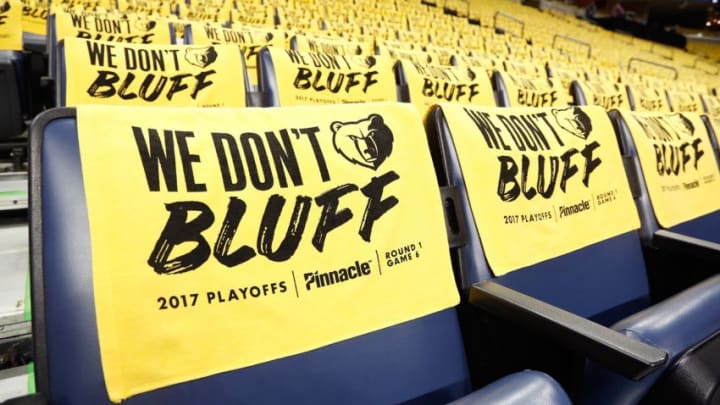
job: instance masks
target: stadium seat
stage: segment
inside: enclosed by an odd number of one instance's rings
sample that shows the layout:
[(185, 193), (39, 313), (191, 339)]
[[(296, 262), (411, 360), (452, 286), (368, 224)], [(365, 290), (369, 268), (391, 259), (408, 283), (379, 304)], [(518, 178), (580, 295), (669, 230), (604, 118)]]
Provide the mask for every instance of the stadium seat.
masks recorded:
[(674, 112), (691, 112), (700, 114), (706, 112), (704, 109), (703, 103), (699, 95), (695, 93), (686, 91), (677, 91), (669, 88), (667, 92), (670, 109)]
[(598, 105), (602, 107), (606, 110), (610, 110), (614, 108), (630, 108), (630, 103), (628, 99), (627, 88), (620, 84), (614, 83), (600, 79), (593, 80), (573, 80), (570, 87), (575, 105)]
[[(248, 25), (263, 26), (270, 28), (279, 24), (279, 19), (276, 7), (265, 7), (261, 4), (257, 4), (253, 5), (249, 3), (245, 3), (237, 10), (233, 9), (231, 12), (230, 19), (234, 27), (235, 24), (246, 26)], [(247, 9), (254, 6), (256, 10)], [(242, 6), (246, 9), (244, 11)]]
[(376, 50), (384, 48), (391, 49), (408, 50), (422, 51), (422, 45), (419, 43), (399, 41), (396, 37), (394, 40), (384, 39), (376, 39)]
[(720, 206), (714, 196), (720, 193), (718, 164), (715, 141), (708, 125), (697, 113), (636, 113), (626, 110), (612, 112), (623, 155), (628, 162), (627, 166), (628, 174), (636, 195), (635, 199), (642, 222), (641, 234), (646, 250), (652, 292), (656, 300), (664, 298), (716, 274), (716, 267), (720, 260)]
[(525, 106), (530, 107), (565, 106), (571, 103), (570, 90), (560, 86), (560, 81), (552, 78), (528, 76), (514, 74), (503, 71), (495, 70), (492, 75), (493, 90), (497, 93), (500, 106), (513, 107)]
[(530, 61), (524, 60), (504, 59), (502, 63), (505, 72), (507, 72), (515, 76), (531, 77), (536, 78), (542, 78), (547, 77), (545, 68)]
[[(0, 0), (0, 195), (0, 215), (27, 214), (28, 126), (38, 113), (59, 105), (120, 104), (128, 106), (209, 107), (254, 107), (354, 103), (386, 100), (410, 102), (423, 118), (438, 101), (481, 107), (556, 108), (543, 116), (497, 123), (512, 138), (502, 147), (544, 136), (533, 126), (556, 122), (556, 110), (572, 129), (575, 112), (569, 105), (596, 105), (606, 109), (705, 114), (720, 129), (720, 40), (707, 34), (687, 35), (687, 44), (667, 26), (665, 31), (639, 29), (641, 25), (613, 18), (613, 33), (597, 25), (605, 13), (618, 14), (618, 1), (460, 0), (180, 0)], [(646, 190), (636, 161), (627, 153), (623, 158), (630, 175), (630, 189), (641, 214), (640, 231), (626, 231), (624, 243), (612, 238), (556, 257), (526, 266), (544, 268), (540, 273), (519, 268), (506, 274), (491, 265), (486, 277), (606, 327), (715, 276), (719, 250), (717, 209), (664, 227)], [(540, 370), (552, 376), (580, 403), (585, 388), (605, 399), (600, 383), (584, 388), (586, 356), (545, 334), (512, 326), (504, 317), (469, 305), (459, 306), (474, 390), (523, 369)], [(245, 188), (241, 179), (267, 186), (270, 172), (279, 184), (308, 182), (291, 164), (295, 158), (288, 148), (308, 138), (291, 126), (275, 134), (243, 135), (246, 143), (233, 150), (230, 138), (215, 133), (217, 152), (227, 151), (227, 159), (194, 161), (197, 138), (189, 137), (173, 151), (165, 149), (168, 128), (158, 129), (158, 143), (148, 146), (161, 162), (181, 155), (186, 163), (175, 179), (201, 189), (206, 175), (192, 176), (196, 168), (209, 166), (221, 171), (226, 187)], [(580, 150), (565, 149), (556, 154), (526, 148), (514, 161), (492, 158), (506, 176), (503, 185), (509, 197), (518, 190), (532, 208), (544, 200), (551, 184), (557, 191), (566, 175), (569, 188), (592, 166)], [(686, 352), (672, 364), (644, 395), (643, 402), (706, 402), (715, 386), (712, 379), (699, 379), (696, 372), (707, 365), (707, 374), (720, 374), (720, 361), (705, 361), (717, 343), (711, 340)], [(451, 221), (462, 208), (454, 188), (442, 188), (457, 279), (465, 293), (473, 288), (477, 250), (495, 242), (495, 232), (481, 232), (482, 243), (461, 246), (469, 229)], [(667, 0), (628, 7), (626, 18), (638, 17), (651, 27), (692, 11), (712, 14), (711, 7)], [(376, 142), (353, 138), (354, 166), (377, 174)], [(580, 219), (586, 212), (585, 203), (608, 205), (614, 194), (608, 189), (553, 208)], [(669, 149), (669, 165), (692, 166), (692, 145), (668, 145), (659, 144), (662, 160)], [(587, 247), (609, 271), (549, 270), (552, 262), (583, 266)], [(709, 174), (665, 185), (679, 196), (713, 183)], [(247, 153), (262, 153), (264, 137), (269, 139), (266, 152), (274, 164), (253, 172)], [(657, 343), (672, 359), (695, 338), (694, 332), (672, 344)], [(523, 215), (535, 220), (553, 211), (524, 208), (507, 214), (508, 225)], [(710, 381), (699, 385), (698, 395), (671, 396), (688, 388), (684, 380)], [(311, 223), (323, 201), (309, 198)], [(627, 267), (624, 261), (640, 247), (643, 257)], [(227, 213), (239, 207), (234, 204), (214, 219), (240, 220)], [(256, 251), (271, 252), (277, 243), (261, 245), (259, 231)], [(501, 384), (501, 391), (511, 390), (523, 376)], [(353, 198), (361, 191), (339, 200), (338, 213)], [(6, 380), (0, 376), (0, 402), (6, 397)], [(512, 236), (521, 247), (532, 232)], [(276, 195), (284, 199), (294, 188), (281, 186)], [(709, 149), (703, 148), (702, 164), (711, 161)], [(474, 400), (492, 401), (487, 389)], [(243, 225), (264, 215), (246, 214)], [(683, 49), (661, 44), (674, 38)], [(643, 362), (635, 359), (636, 370), (653, 366)], [(685, 197), (673, 206), (687, 211)], [(434, 148), (437, 169), (443, 155)], [(599, 349), (588, 358), (603, 357), (606, 353)], [(621, 253), (606, 255), (607, 244)], [(334, 144), (326, 149), (340, 153), (344, 149)], [(26, 304), (12, 297), (9, 307)], [(231, 195), (243, 200), (246, 188)], [(617, 131), (626, 122), (611, 120)], [(561, 241), (569, 244), (577, 238), (573, 234)], [(509, 250), (508, 257), (529, 255)], [(223, 173), (225, 163), (238, 170)], [(145, 359), (140, 365), (166, 362)], [(244, 228), (234, 239), (249, 236)], [(0, 304), (0, 337), (4, 321)], [(280, 220), (291, 216), (289, 205)], [(187, 200), (203, 194), (193, 190)], [(672, 327), (694, 330), (683, 323)], [(693, 114), (693, 127), (702, 126)], [(318, 152), (313, 143), (305, 152)], [(352, 220), (362, 221), (356, 209)], [(138, 116), (153, 115), (145, 108)], [(592, 374), (603, 375), (594, 364)], [(306, 200), (295, 200), (297, 210)], [(347, 320), (363, 318), (349, 313)], [(609, 363), (617, 355), (609, 350)], [(425, 142), (422, 132), (414, 139)], [(317, 262), (312, 256), (301, 263)], [(708, 193), (705, 202), (717, 199)], [(713, 145), (720, 163), (720, 149)], [(556, 234), (546, 230), (547, 240)], [(315, 242), (306, 236), (302, 244)]]
[[(452, 65), (455, 56), (458, 52), (457, 45), (453, 44), (452, 45), (444, 46), (430, 45), (426, 46), (426, 52), (430, 53), (436, 56), (437, 63), (440, 65)], [(446, 35), (448, 34), (443, 33), (442, 36)]]
[(357, 55), (341, 56), (281, 49), (273, 47), (266, 47), (261, 50), (258, 58), (259, 68), (259, 90), (266, 106), (281, 106), (319, 104), (365, 102), (398, 101), (398, 91), (393, 70), (393, 60), (386, 56), (374, 55), (363, 56)]
[[(685, 368), (679, 357), (716, 337), (720, 323), (720, 313), (706, 310), (720, 304), (720, 275), (709, 279), (658, 304), (650, 305), (646, 268), (638, 232), (639, 222), (610, 120), (601, 107), (576, 107), (533, 109), (499, 109), (442, 105), (433, 111), (426, 124), (436, 157), (442, 157), (446, 165), (437, 168), (440, 184), (455, 190), (447, 194), (448, 226), (456, 237), (456, 274), (466, 293), (468, 301), (495, 319), (512, 324), (520, 331), (507, 342), (492, 342), (498, 349), (469, 349), (471, 369), (482, 358), (485, 364), (495, 356), (500, 365), (514, 362), (542, 370), (565, 367), (552, 375), (560, 380), (575, 400), (591, 403), (636, 403), (649, 393), (662, 374)], [(471, 326), (463, 331), (470, 346), (484, 340), (482, 334), (488, 330)], [(566, 361), (567, 350), (593, 360), (583, 378), (584, 361)], [(465, 325), (478, 315), (470, 310), (471, 315), (462, 317)], [(712, 388), (720, 376), (710, 374)]]
[(97, 104), (167, 106), (231, 107), (246, 107), (248, 90), (242, 54), (238, 46), (225, 44), (217, 45), (161, 45), (129, 44), (68, 38), (60, 41), (58, 68), (59, 72), (56, 84), (57, 106), (73, 106), (81, 104)]
[[(326, 241), (324, 255), (312, 254), (312, 265), (291, 258), (287, 263), (273, 263), (260, 256), (251, 260), (266, 260), (262, 264), (243, 268), (239, 273), (222, 270), (222, 275), (216, 282), (223, 280), (234, 286), (249, 271), (259, 270), (261, 277), (252, 279), (259, 283), (262, 278), (276, 280), (289, 277), (290, 267), (301, 274), (302, 269), (315, 269), (335, 268), (338, 257), (333, 258), (333, 251), (342, 253), (340, 260), (356, 260), (342, 255), (356, 256), (377, 249), (395, 249), (398, 237), (411, 231), (413, 240), (426, 240), (426, 244), (412, 243), (413, 249), (418, 249), (410, 262), (385, 267), (386, 278), (377, 277), (370, 285), (365, 279), (364, 287), (355, 287), (360, 280), (350, 281), (357, 284), (331, 285), (323, 293), (330, 293), (332, 288), (343, 288), (351, 297), (335, 300), (331, 306), (314, 308), (326, 314), (320, 323), (292, 324), (292, 318), (303, 316), (300, 299), (313, 296), (305, 290), (295, 288), (296, 294), (292, 294), (292, 285), (287, 286), (289, 301), (274, 312), (263, 312), (263, 318), (255, 319), (254, 327), (260, 328), (267, 317), (271, 318), (270, 322), (282, 322), (281, 312), (291, 311), (291, 329), (276, 330), (275, 334), (260, 335), (258, 339), (279, 342), (293, 342), (308, 336), (320, 335), (323, 327), (332, 328), (335, 323), (350, 325), (367, 322), (364, 316), (353, 315), (347, 320), (346, 310), (352, 311), (353, 303), (359, 300), (363, 302), (362, 313), (372, 311), (374, 301), (383, 300), (382, 294), (390, 294), (383, 299), (403, 304), (379, 307), (383, 317), (390, 317), (401, 308), (414, 311), (417, 306), (431, 312), (403, 322), (391, 322), (389, 327), (373, 328), (367, 333), (333, 337), (333, 343), (321, 345), (311, 350), (304, 349), (275, 360), (257, 362), (244, 368), (215, 371), (202, 378), (178, 381), (173, 385), (160, 383), (158, 388), (141, 386), (124, 402), (129, 404), (152, 403), (194, 404), (199, 403), (336, 403), (340, 402), (363, 403), (442, 403), (457, 399), (469, 393), (469, 382), (461, 338), (454, 308), (440, 309), (457, 301), (443, 225), (439, 194), (432, 184), (432, 164), (425, 145), (414, 141), (415, 137), (403, 137), (423, 131), (419, 117), (412, 107), (400, 104), (364, 104), (366, 105), (313, 107), (286, 109), (273, 109), (213, 111), (208, 109), (198, 109), (189, 114), (187, 109), (169, 109), (157, 108), (141, 117), (138, 111), (125, 107), (81, 107), (77, 109), (58, 109), (47, 112), (35, 121), (32, 133), (32, 230), (31, 241), (34, 337), (36, 346), (36, 381), (39, 394), (51, 403), (79, 403), (108, 404), (108, 373), (118, 378), (107, 365), (110, 350), (119, 351), (119, 347), (102, 345), (114, 334), (98, 336), (106, 325), (115, 325), (113, 332), (131, 336), (168, 332), (173, 335), (175, 316), (191, 316), (178, 307), (173, 313), (154, 310), (157, 305), (155, 298), (141, 299), (145, 292), (137, 289), (138, 283), (132, 282), (125, 288), (116, 283), (108, 284), (113, 296), (106, 296), (101, 277), (114, 274), (126, 280), (127, 271), (117, 272), (104, 272), (98, 261), (103, 261), (101, 234), (104, 226), (92, 220), (103, 217), (97, 209), (104, 210), (108, 205), (95, 205), (94, 198), (107, 195), (94, 186), (103, 184), (111, 178), (117, 179), (112, 188), (126, 196), (125, 186), (133, 183), (139, 185), (137, 196), (128, 198), (136, 207), (129, 207), (132, 216), (147, 212), (156, 217), (156, 213), (165, 212), (165, 204), (153, 197), (163, 195), (166, 202), (168, 198), (186, 198), (169, 190), (167, 166), (163, 166), (163, 177), (166, 182), (158, 189), (151, 185), (153, 177), (140, 174), (148, 167), (136, 160), (136, 167), (130, 167), (132, 159), (124, 160), (125, 152), (137, 153), (135, 142), (143, 142), (145, 129), (134, 127), (135, 123), (145, 127), (159, 127), (172, 128), (193, 143), (189, 144), (197, 154), (191, 155), (195, 171), (200, 177), (188, 178), (185, 170), (185, 182), (205, 182), (209, 191), (222, 184), (239, 184), (237, 180), (228, 182), (211, 181), (208, 173), (218, 173), (216, 168), (204, 172), (200, 167), (210, 162), (204, 152), (216, 153), (217, 144), (213, 147), (209, 137), (202, 147), (199, 143), (200, 138), (187, 138), (187, 134), (208, 130), (223, 140), (219, 144), (229, 145), (231, 134), (240, 134), (241, 143), (257, 132), (269, 137), (280, 128), (292, 127), (306, 135), (312, 132), (314, 141), (307, 143), (300, 156), (301, 138), (293, 138), (296, 149), (302, 180), (297, 176), (292, 179), (296, 187), (327, 188), (329, 180), (333, 183), (355, 182), (361, 177), (374, 176), (381, 172), (367, 169), (384, 166), (383, 170), (398, 171), (402, 180), (380, 193), (363, 188), (363, 193), (377, 196), (380, 206), (368, 210), (363, 218), (370, 216), (376, 218), (375, 228), (381, 228), (369, 238), (370, 245), (360, 239), (355, 230), (344, 232), (339, 227), (348, 220), (347, 209), (363, 201), (346, 199), (342, 210), (331, 209), (335, 218), (329, 229), (334, 233), (344, 235), (342, 240)], [(560, 387), (546, 375), (534, 372), (524, 372), (504, 379), (470, 396), (481, 403), (492, 400), (510, 404), (569, 404), (569, 400)], [(219, 335), (210, 342), (175, 346), (188, 337), (182, 335), (179, 340), (154, 340), (148, 356), (153, 356), (164, 345), (171, 345), (171, 357), (165, 360), (171, 363), (163, 363), (166, 371), (170, 364), (183, 365), (186, 359), (219, 358), (225, 360), (234, 340), (228, 342)], [(150, 305), (149, 316), (159, 312), (167, 315), (167, 324), (142, 327), (143, 333), (137, 334), (138, 330), (121, 330), (107, 316), (121, 322), (139, 318), (112, 317), (121, 312), (106, 312), (105, 299), (114, 300), (125, 294), (139, 301), (132, 308)], [(345, 141), (331, 138), (354, 134), (366, 124), (384, 135), (370, 132), (364, 135), (379, 137), (391, 136), (392, 150), (377, 150), (376, 160), (365, 160), (351, 147), (343, 146)], [(393, 198), (400, 209), (409, 210), (426, 196), (430, 199), (422, 204), (424, 221), (419, 224), (414, 216), (395, 215), (391, 223), (382, 220), (383, 212), (394, 213), (390, 209)], [(182, 277), (195, 276), (201, 271), (211, 272), (218, 265), (200, 266), (196, 272), (157, 275), (150, 271), (131, 272), (135, 277), (181, 282)], [(120, 361), (135, 369), (157, 370), (159, 364), (147, 357), (135, 358), (128, 352), (120, 351)], [(249, 214), (259, 200), (273, 190), (264, 188), (265, 194), (259, 190), (244, 190), (242, 199), (247, 202)], [(433, 279), (432, 286), (422, 292), (413, 286), (403, 300), (396, 300), (399, 290), (422, 280)], [(133, 241), (123, 246), (121, 257), (133, 256), (138, 259), (146, 254), (133, 254), (136, 250), (129, 245), (141, 245), (131, 230), (123, 233)], [(233, 309), (222, 312), (228, 326), (246, 317), (243, 312)], [(382, 292), (381, 284), (401, 280), (402, 272), (412, 269), (404, 278), (411, 283)], [(249, 348), (239, 345), (239, 350), (249, 354), (266, 347), (259, 342)], [(212, 198), (211, 194), (198, 191), (190, 194), (195, 202)], [(309, 239), (297, 249), (297, 254), (306, 255), (308, 251), (313, 251)], [(144, 233), (159, 231), (147, 221), (138, 221)], [(97, 184), (88, 171), (103, 172), (103, 179)], [(92, 168), (84, 168), (93, 154), (100, 158)], [(124, 227), (135, 220), (124, 218), (116, 224)], [(156, 203), (141, 203), (141, 195), (153, 199)], [(136, 134), (135, 140), (118, 135), (128, 132)], [(205, 307), (203, 295), (194, 311)], [(127, 173), (133, 180), (125, 184), (120, 184)], [(232, 224), (230, 210), (223, 226)], [(193, 366), (180, 368), (193, 373), (197, 368)], [(219, 327), (207, 322), (202, 329)], [(294, 153), (284, 155), (285, 159), (296, 158)], [(141, 259), (137, 266), (146, 267), (145, 259)], [(263, 180), (251, 176), (254, 185)], [(299, 305), (294, 309), (282, 309), (288, 305)], [(389, 146), (378, 138), (375, 144)], [(286, 159), (287, 169), (292, 170), (293, 165)], [(309, 278), (305, 275), (299, 282), (307, 283)], [(299, 326), (303, 331), (297, 334), (292, 331)], [(253, 334), (252, 328), (245, 328), (245, 333)], [(184, 255), (176, 259), (182, 261), (190, 256)], [(375, 262), (369, 270), (375, 275)], [(443, 241), (434, 248), (432, 241)], [(252, 154), (252, 149), (244, 149), (245, 154)], [(325, 175), (322, 180), (317, 172), (323, 173), (323, 166)], [(195, 236), (187, 235), (190, 240), (199, 240)], [(440, 267), (429, 266), (436, 260)], [(402, 186), (403, 180), (409, 182), (410, 186)], [(134, 351), (136, 346), (130, 345), (127, 350)], [(128, 314), (131, 308), (127, 307), (122, 313)], [(152, 129), (147, 129), (148, 136), (152, 137)], [(155, 218), (155, 226), (163, 223)], [(120, 233), (112, 231), (113, 235), (122, 237)], [(373, 254), (371, 261), (381, 257)], [(407, 229), (400, 232), (396, 225)], [(109, 158), (108, 152), (112, 153), (116, 158)], [(192, 129), (193, 132), (186, 132), (180, 129)], [(184, 238), (182, 232), (175, 237)], [(365, 268), (356, 263), (357, 269)], [(152, 193), (155, 188), (161, 193)], [(327, 319), (336, 319), (328, 324)], [(320, 205), (322, 197), (316, 199)], [(237, 221), (242, 220), (243, 211)], [(191, 282), (198, 289), (199, 284)], [(340, 186), (345, 188), (353, 183)]]
[(480, 68), (474, 69), (467, 67), (459, 67), (424, 64), (420, 64), (407, 60), (402, 60), (395, 65), (396, 75), (402, 97), (402, 101), (411, 102), (416, 106), (421, 114), (425, 114), (431, 106), (439, 102), (447, 102), (490, 106), (495, 105), (494, 95), (490, 81), (484, 69)]
[(627, 85), (627, 89), (630, 107), (633, 111), (658, 112), (670, 112), (670, 106), (668, 101), (667, 94), (664, 88), (651, 87), (647, 87), (643, 84), (635, 82)]
[(579, 67), (573, 68), (564, 64), (555, 64), (548, 62), (545, 67), (548, 77), (555, 78), (559, 80), (563, 87), (570, 88), (573, 80), (584, 80), (588, 77), (583, 67)]
[(481, 68), (488, 72), (492, 72), (496, 67), (496, 61), (493, 59), (472, 53), (466, 56), (461, 54), (455, 55), (451, 58), (451, 65), (456, 66), (466, 66), (474, 68)]

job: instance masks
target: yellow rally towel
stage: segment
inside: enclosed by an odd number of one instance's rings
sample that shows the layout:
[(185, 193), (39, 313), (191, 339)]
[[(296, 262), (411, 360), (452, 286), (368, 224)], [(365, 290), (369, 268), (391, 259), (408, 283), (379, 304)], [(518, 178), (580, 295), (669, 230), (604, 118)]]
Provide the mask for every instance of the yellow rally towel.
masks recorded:
[(602, 107), (575, 107), (536, 109), (528, 108), (486, 108), (442, 104), (442, 110), (449, 125), (465, 181), (472, 210), (488, 261), (495, 276), (559, 256), (639, 227), (639, 219), (632, 197), (611, 123)]
[(201, 45), (195, 46), (179, 45), (130, 44), (69, 38), (64, 40), (65, 73), (64, 104), (70, 106), (94, 103), (121, 105), (156, 106), (239, 107), (246, 106), (242, 54), (236, 45)]
[(79, 138), (90, 225), (96, 312), (103, 369), (110, 398), (115, 401), (157, 388), (300, 353), (451, 307), (458, 302), (449, 257), (439, 193), (419, 116), (411, 105), (385, 103), (275, 109), (202, 109), (81, 106), (78, 110)]
[(22, 25), (23, 32), (38, 35), (46, 35), (48, 14), (49, 10), (47, 3), (44, 4), (40, 3), (35, 4), (32, 2), (23, 2)]
[(407, 60), (400, 60), (401, 67), (407, 81), (408, 91), (411, 101), (421, 113), (427, 112), (428, 108), (440, 101), (467, 104), (494, 106), (495, 102), (492, 88), (489, 78), (483, 69), (473, 69), (462, 67), (422, 64)]
[(23, 4), (19, 1), (13, 0), (4, 0), (0, 2), (0, 49), (5, 50), (11, 50), (22, 51), (23, 47), (22, 34)]
[(172, 44), (170, 28), (167, 20), (163, 19), (154, 20), (144, 14), (114, 15), (109, 14), (73, 12), (68, 11), (55, 13), (55, 36), (54, 40), (58, 41), (68, 38), (76, 38), (138, 44)]
[(393, 70), (394, 60), (386, 56), (378, 55), (336, 55), (288, 50), (272, 47), (268, 47), (274, 65), (279, 104), (285, 106), (297, 105), (372, 102), (397, 100), (395, 77)]
[(715, 211), (720, 208), (717, 198), (720, 194), (720, 174), (708, 132), (700, 116), (694, 113), (640, 113), (623, 110), (621, 113), (632, 135), (635, 144), (654, 213), (659, 224), (667, 228)]

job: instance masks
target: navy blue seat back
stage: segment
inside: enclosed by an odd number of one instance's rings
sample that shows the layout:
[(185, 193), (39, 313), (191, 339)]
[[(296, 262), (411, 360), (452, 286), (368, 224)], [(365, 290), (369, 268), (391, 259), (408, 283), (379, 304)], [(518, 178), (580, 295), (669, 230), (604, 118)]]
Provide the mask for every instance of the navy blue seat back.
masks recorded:
[[(519, 269), (499, 277), (494, 276), (486, 258), (483, 248), (483, 239), (494, 235), (479, 235), (471, 209), (461, 167), (452, 138), (452, 130), (445, 119), (441, 109), (434, 109), (427, 124), (431, 133), (431, 144), (438, 145), (436, 160), (445, 162), (444, 167), (436, 166), (441, 184), (457, 188), (460, 228), (465, 230), (466, 243), (456, 249), (458, 279), (462, 288), (466, 290), (481, 281), (491, 279), (496, 282), (556, 306), (605, 325), (609, 325), (649, 305), (649, 293), (641, 247), (637, 232), (633, 231), (590, 245), (562, 256)], [(511, 245), (515, 241), (506, 241)]]
[(649, 305), (647, 280), (640, 242), (636, 232), (630, 232), (586, 247), (563, 256), (521, 269), (495, 279), (496, 282), (605, 325), (609, 325)]
[(717, 211), (698, 218), (670, 227), (669, 230), (696, 238), (714, 242), (716, 243), (720, 243), (720, 211)]
[[(468, 372), (455, 310), (450, 309), (301, 354), (140, 394), (123, 402), (128, 404), (283, 403), (397, 403), (407, 401), (430, 403), (447, 402), (469, 392)], [(32, 131), (32, 173), (31, 256), (34, 333), (36, 348), (36, 388), (57, 404), (109, 404), (101, 367), (94, 303), (89, 232), (74, 109), (57, 109), (46, 113), (37, 120)], [(222, 347), (199, 347), (198, 350), (222, 350)]]

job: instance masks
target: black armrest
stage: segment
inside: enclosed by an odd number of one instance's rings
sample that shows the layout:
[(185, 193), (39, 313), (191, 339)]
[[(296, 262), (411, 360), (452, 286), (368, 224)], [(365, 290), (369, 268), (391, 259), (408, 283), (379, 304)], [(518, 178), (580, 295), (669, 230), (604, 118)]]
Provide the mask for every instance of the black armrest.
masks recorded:
[(577, 351), (596, 362), (628, 378), (639, 380), (665, 363), (668, 355), (665, 351), (631, 338), (611, 329), (539, 300), (491, 281), (485, 281), (474, 285), (470, 292), (470, 303), (493, 315), (556, 339), (573, 350)]
[(654, 247), (671, 250), (691, 255), (696, 257), (715, 262), (720, 263), (720, 244), (705, 240), (696, 238), (662, 229), (654, 232), (652, 242)]
[(36, 393), (20, 397), (11, 399), (1, 403), (1, 405), (46, 405), (48, 402), (42, 394)]

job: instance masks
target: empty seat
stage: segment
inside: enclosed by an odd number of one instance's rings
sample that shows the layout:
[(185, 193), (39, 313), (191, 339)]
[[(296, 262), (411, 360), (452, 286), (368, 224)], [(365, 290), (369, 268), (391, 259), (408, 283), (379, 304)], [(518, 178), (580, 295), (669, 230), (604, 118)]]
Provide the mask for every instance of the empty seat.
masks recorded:
[[(251, 25), (269, 27), (267, 28), (273, 27), (278, 23), (275, 7), (269, 7), (259, 4), (255, 6), (260, 8), (259, 9), (250, 11), (241, 9), (230, 9), (230, 19), (233, 25), (232, 27), (235, 28), (234, 25)], [(245, 4), (246, 7), (251, 5)]]
[(398, 29), (398, 38), (401, 42), (421, 44), (423, 45), (429, 43), (430, 41), (428, 30), (423, 28), (416, 29), (410, 28), (410, 30)]
[[(636, 190), (636, 201), (642, 220), (641, 233), (647, 249), (646, 255), (652, 271), (650, 275), (654, 294), (660, 299), (717, 273), (715, 265), (720, 261), (720, 205), (716, 197), (720, 192), (720, 177), (713, 139), (701, 117), (695, 113), (640, 113), (623, 110), (614, 114), (623, 152), (631, 163), (628, 169)], [(678, 271), (679, 266), (683, 266), (683, 271)]]
[[(37, 389), (51, 402), (103, 404), (124, 399), (129, 403), (339, 403), (447, 402), (468, 393), (467, 369), (454, 308), (457, 296), (450, 265), (439, 194), (432, 177), (432, 163), (426, 145), (410, 135), (423, 131), (417, 111), (407, 104), (364, 104), (286, 109), (134, 109), (126, 107), (89, 106), (48, 112), (36, 121), (33, 131), (32, 267), (35, 328)], [(542, 374), (522, 373), (491, 386), (485, 397), (526, 404), (535, 401), (569, 402), (559, 387)], [(258, 245), (236, 228), (258, 228)], [(278, 224), (283, 240), (272, 240)], [(179, 154), (164, 154), (177, 146)], [(416, 221), (420, 206), (424, 221)]]
[(635, 111), (656, 112), (669, 112), (671, 111), (666, 92), (664, 88), (648, 87), (641, 83), (632, 83), (627, 85), (628, 95), (631, 109)]
[(369, 44), (351, 40), (344, 38), (337, 38), (294, 34), (290, 41), (292, 49), (299, 51), (338, 55), (369, 55), (373, 54), (373, 49), (372, 42)]
[(245, 73), (241, 51), (234, 45), (160, 45), (126, 44), (70, 38), (61, 41), (59, 56), (59, 76), (57, 80), (57, 103), (61, 106), (71, 106), (82, 104), (148, 105), (161, 106), (237, 107), (246, 105)]
[(674, 112), (688, 112), (701, 114), (701, 113), (705, 112), (700, 95), (693, 92), (669, 89), (668, 89), (667, 93), (670, 109)]
[(541, 66), (526, 60), (504, 59), (502, 62), (503, 70), (515, 76), (519, 76), (535, 78), (542, 78), (547, 77), (545, 69)]
[(590, 80), (576, 80), (572, 82), (571, 89), (575, 105), (593, 105), (600, 106), (608, 110), (615, 108), (620, 108), (629, 109), (630, 105), (628, 97), (627, 88), (623, 85), (607, 81), (598, 78)]
[(455, 45), (441, 46), (434, 45), (430, 45), (426, 46), (426, 51), (436, 56), (437, 61), (436, 63), (440, 65), (452, 65), (453, 59), (455, 55), (461, 53), (456, 44)]
[(377, 55), (388, 57), (394, 59), (406, 59), (418, 63), (425, 64), (427, 63), (432, 64), (437, 63), (432, 54), (416, 49), (409, 49), (384, 45), (376, 45), (376, 51)]
[(412, 102), (421, 114), (425, 114), (431, 106), (439, 102), (450, 102), (464, 104), (489, 105), (496, 105), (489, 77), (483, 68), (473, 69), (466, 67), (458, 67), (437, 65), (421, 64), (406, 60), (401, 60), (396, 66), (396, 70), (403, 101)]
[[(546, 356), (546, 350), (575, 350), (595, 361), (581, 382), (584, 363), (569, 361), (561, 372), (574, 393), (591, 403), (635, 403), (644, 397), (665, 371), (684, 367), (678, 359), (685, 353), (714, 338), (720, 324), (720, 314), (706, 310), (720, 303), (720, 275), (655, 305), (650, 305), (645, 263), (638, 233), (639, 221), (612, 125), (602, 107), (576, 107), (533, 109), (496, 109), (442, 104), (427, 121), (432, 143), (440, 149), (434, 155), (444, 157), (446, 165), (438, 170), (440, 183), (456, 189), (455, 219), (451, 215), (449, 228), (466, 237), (464, 243), (458, 241), (456, 274), (468, 292), (468, 300), (495, 317), (516, 323), (540, 338), (560, 344), (532, 350), (506, 346), (501, 354), (484, 354), (508, 362), (523, 364), (549, 357), (548, 368), (566, 362), (564, 355)], [(468, 329), (468, 342), (482, 337), (483, 330)]]
[(500, 101), (499, 105), (517, 107), (523, 106), (532, 107), (565, 106), (571, 103), (570, 90), (562, 87), (559, 80), (550, 78), (519, 75), (510, 73), (503, 71), (495, 71), (492, 76), (493, 89), (499, 94), (498, 99)]
[(563, 87), (570, 88), (573, 81), (578, 80), (584, 80), (588, 77), (583, 67), (578, 67), (574, 68), (565, 64), (555, 64), (548, 62), (545, 67), (549, 77), (558, 79)]
[(487, 71), (492, 71), (497, 68), (495, 60), (473, 52), (469, 55), (458, 54), (451, 58), (451, 64), (454, 66), (467, 66), (475, 68), (481, 68)]
[(394, 49), (411, 50), (422, 51), (422, 43), (400, 41), (396, 39), (393, 40), (376, 38), (375, 42), (378, 47), (382, 49), (383, 48)]
[(385, 56), (377, 55), (360, 56), (356, 55), (332, 55), (281, 49), (267, 46), (260, 51), (259, 60), (259, 89), (267, 105), (279, 106), (340, 103), (391, 101), (398, 100), (397, 88), (393, 70), (393, 60)]

